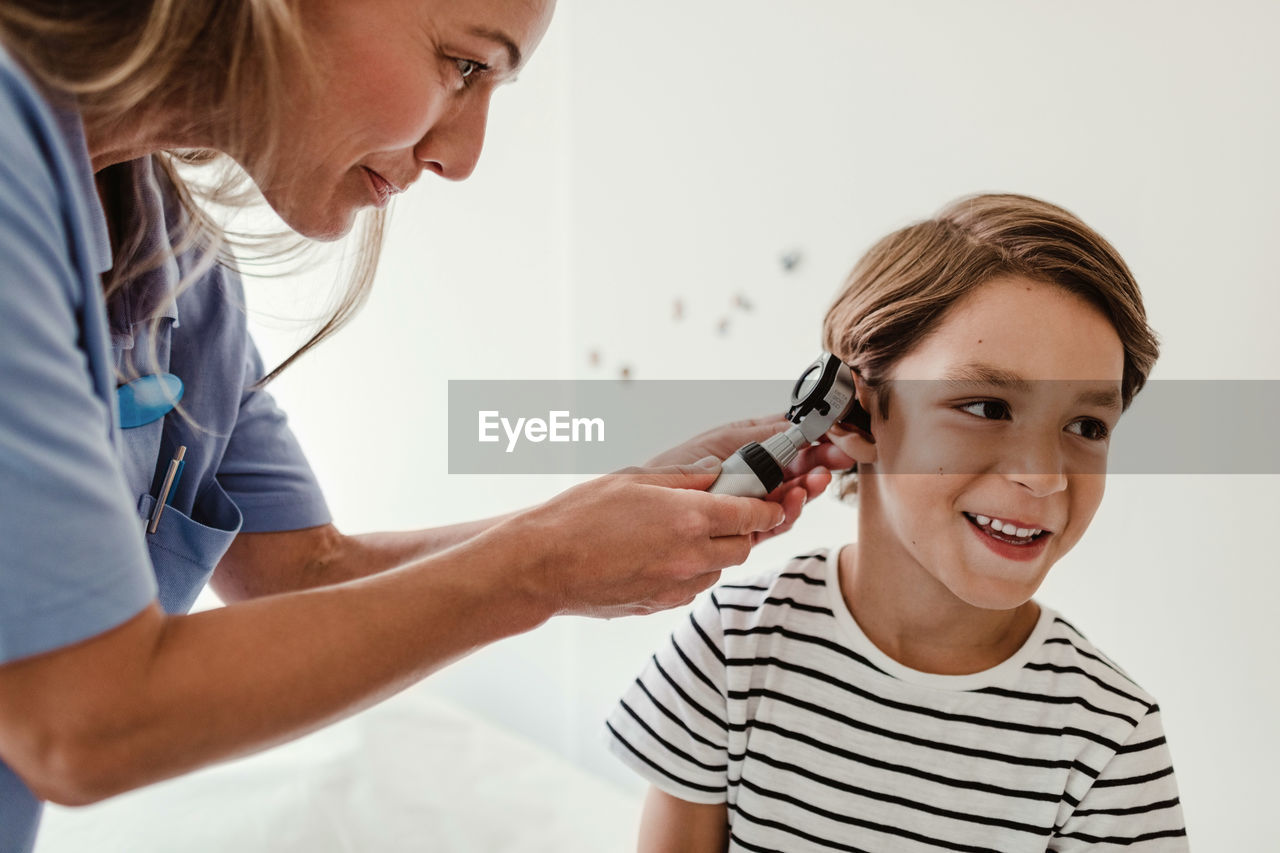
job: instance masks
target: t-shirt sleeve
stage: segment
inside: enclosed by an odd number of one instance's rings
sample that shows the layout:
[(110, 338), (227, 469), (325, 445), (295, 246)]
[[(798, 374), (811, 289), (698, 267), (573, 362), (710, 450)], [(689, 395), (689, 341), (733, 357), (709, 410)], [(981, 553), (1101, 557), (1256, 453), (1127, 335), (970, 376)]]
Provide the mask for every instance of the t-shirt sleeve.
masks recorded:
[(725, 661), (722, 624), (710, 595), (677, 626), (669, 640), (652, 657), (642, 673), (627, 690), (606, 722), (607, 748), (650, 783), (676, 797), (690, 802), (712, 804), (727, 801), (727, 714)]
[(52, 155), (35, 119), (20, 109), (16, 93), (0, 79), (0, 400), (0, 624), (0, 662), (21, 658), (86, 639), (127, 621), (155, 597), (155, 583), (141, 528), (110, 433), (110, 408), (96, 392), (81, 327), (86, 295), (82, 275), (73, 267), (69, 213), (47, 158)]
[[(264, 532), (300, 529), (329, 523), (331, 516), (316, 477), (282, 410), (267, 390), (253, 387), (264, 374), (263, 361), (247, 330), (243, 329), (245, 348), (241, 398), (236, 423), (217, 473), (217, 479), (243, 514), (242, 532)], [(234, 272), (227, 271), (237, 298), (242, 299), (238, 277)]]
[(1163, 732), (1158, 706), (1153, 706), (1101, 772), (1079, 804), (1050, 842), (1048, 849), (1054, 851), (1156, 851), (1174, 853), (1188, 850), (1185, 826), (1169, 748)]

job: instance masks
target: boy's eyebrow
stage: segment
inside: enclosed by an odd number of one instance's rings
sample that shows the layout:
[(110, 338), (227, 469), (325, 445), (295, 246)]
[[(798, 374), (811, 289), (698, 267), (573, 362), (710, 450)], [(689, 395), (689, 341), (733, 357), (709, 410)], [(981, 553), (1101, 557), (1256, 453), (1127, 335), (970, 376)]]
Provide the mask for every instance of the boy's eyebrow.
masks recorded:
[[(943, 376), (943, 381), (952, 385), (973, 384), (984, 384), (998, 386), (1019, 393), (1028, 393), (1032, 390), (1033, 382), (1011, 371), (980, 363), (967, 363), (949, 369)], [(1077, 402), (1102, 408), (1118, 410), (1123, 409), (1120, 389), (1114, 387), (1085, 389), (1077, 398)]]
[(943, 380), (949, 384), (972, 384), (976, 383), (1000, 386), (1022, 393), (1031, 392), (1032, 382), (1013, 372), (981, 363), (967, 363), (950, 368), (943, 376)]

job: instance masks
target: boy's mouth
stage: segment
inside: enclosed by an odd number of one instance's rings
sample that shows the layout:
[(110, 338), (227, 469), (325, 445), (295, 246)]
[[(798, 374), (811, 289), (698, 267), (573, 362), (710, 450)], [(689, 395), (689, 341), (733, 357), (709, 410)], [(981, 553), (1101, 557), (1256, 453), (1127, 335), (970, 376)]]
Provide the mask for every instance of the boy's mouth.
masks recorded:
[(1051, 532), (1040, 528), (1032, 527), (1019, 527), (1017, 523), (970, 512), (962, 512), (970, 524), (979, 530), (985, 535), (997, 541), (1013, 545), (1028, 545), (1051, 534)]

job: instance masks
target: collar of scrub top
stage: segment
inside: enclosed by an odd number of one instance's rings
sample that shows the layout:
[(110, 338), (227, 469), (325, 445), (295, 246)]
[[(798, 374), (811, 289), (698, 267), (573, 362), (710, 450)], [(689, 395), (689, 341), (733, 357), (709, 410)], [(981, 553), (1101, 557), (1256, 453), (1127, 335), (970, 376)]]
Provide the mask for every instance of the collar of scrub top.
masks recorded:
[[(179, 326), (177, 301), (174, 296), (181, 277), (180, 267), (170, 248), (170, 233), (181, 224), (182, 211), (166, 209), (165, 196), (151, 158), (143, 157), (110, 167), (132, 189), (134, 225), (145, 228), (136, 257), (145, 258), (162, 257), (162, 262), (142, 273), (125, 288), (114, 296), (107, 307), (113, 346), (120, 351), (135, 347), (135, 326), (167, 317), (174, 328)], [(112, 266), (110, 242), (103, 239), (106, 232), (105, 216), (99, 205), (96, 212), (100, 262), (105, 262), (104, 271)], [(179, 203), (171, 199), (170, 209)]]
[[(136, 343), (132, 328), (139, 322), (148, 322), (158, 317), (171, 319), (173, 328), (178, 326), (177, 304), (173, 295), (180, 277), (180, 270), (172, 252), (165, 252), (165, 262), (145, 273), (113, 299), (108, 311), (113, 347), (131, 350)], [(90, 164), (81, 115), (74, 109), (64, 104), (53, 103), (51, 108), (69, 149), (82, 155), (73, 159), (74, 178), (89, 208), (88, 217), (94, 266), (98, 273), (106, 273), (113, 265), (112, 249), (106, 217), (97, 192), (96, 179)], [(181, 215), (179, 207), (173, 216), (166, 215), (165, 199), (152, 158), (147, 156), (109, 168), (124, 170), (133, 189), (135, 216), (142, 222), (150, 224), (141, 247), (142, 257), (154, 256), (162, 238), (168, 245), (168, 235)], [(119, 421), (122, 428), (134, 428), (159, 419), (173, 409), (184, 393), (183, 381), (174, 374), (164, 373), (139, 377), (117, 387)]]
[[(146, 157), (112, 167), (123, 172), (124, 183), (132, 185), (137, 223), (145, 226), (139, 257), (163, 256), (163, 262), (141, 274), (113, 297), (108, 307), (113, 347), (118, 350), (133, 350), (138, 339), (135, 328), (166, 319), (171, 320), (171, 327), (178, 327), (177, 301), (173, 296), (181, 274), (178, 264), (169, 248), (169, 231), (174, 224), (166, 214), (163, 195), (151, 159)], [(160, 419), (173, 410), (182, 397), (185, 389), (182, 380), (173, 373), (145, 374), (117, 387), (117, 407), (120, 427), (124, 429), (139, 427)], [(106, 232), (105, 217), (100, 207), (96, 210), (99, 226), (96, 235), (100, 260), (109, 269), (112, 263), (110, 242), (102, 239)]]
[[(140, 276), (120, 298), (113, 298), (109, 313), (113, 343), (121, 349), (133, 347), (132, 326), (142, 318), (168, 317), (178, 327), (176, 299), (171, 297), (182, 275), (172, 251), (164, 251), (164, 262)], [(168, 204), (152, 156), (145, 156), (107, 168), (125, 172), (133, 191), (135, 219), (149, 224), (138, 257), (154, 257), (158, 249), (169, 249), (169, 235), (181, 222), (184, 213), (175, 197)], [(107, 273), (114, 264), (108, 224), (98, 195), (96, 179), (91, 167), (80, 113), (66, 105), (53, 103), (53, 114), (68, 146), (84, 156), (74, 158), (74, 177), (89, 208), (88, 217), (94, 269), (100, 274)]]

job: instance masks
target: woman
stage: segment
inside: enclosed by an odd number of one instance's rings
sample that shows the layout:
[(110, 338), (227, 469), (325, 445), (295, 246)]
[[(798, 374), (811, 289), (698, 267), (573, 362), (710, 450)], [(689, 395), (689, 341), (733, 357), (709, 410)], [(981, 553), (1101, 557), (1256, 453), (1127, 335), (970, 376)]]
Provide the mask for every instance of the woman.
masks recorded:
[[(361, 208), (380, 207), (427, 171), (455, 181), (470, 175), (479, 155), (493, 88), (513, 78), (547, 29), (554, 0), (376, 0), (228, 0), (85, 3), (5, 1), (0, 12), (0, 483), (0, 851), (31, 848), (43, 800), (81, 804), (290, 739), (376, 702), (487, 642), (534, 628), (557, 613), (616, 617), (686, 603), (765, 536), (785, 530), (846, 457), (827, 445), (805, 454), (774, 503), (705, 494), (718, 465), (675, 465), (601, 478), (512, 517), (417, 532), (344, 536), (333, 526), (310, 470), (276, 406), (261, 388), (262, 364), (245, 331), (238, 276), (213, 260), (219, 234), (194, 206), (167, 150), (199, 162), (220, 151), (240, 164), (274, 210), (300, 235), (327, 240), (347, 233)], [(722, 427), (664, 455), (664, 464), (722, 455), (779, 427), (767, 420)], [(374, 238), (351, 296), (309, 346), (338, 326), (361, 299), (377, 253)], [(184, 615), (210, 576), (226, 608)], [(180, 407), (170, 412), (175, 393), (153, 393), (171, 375), (185, 387)]]

